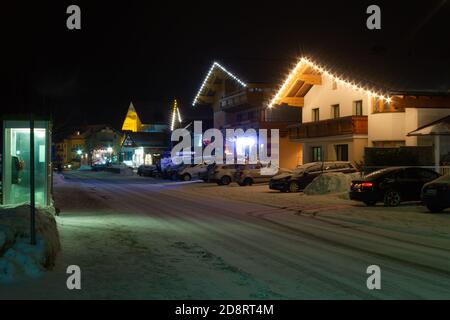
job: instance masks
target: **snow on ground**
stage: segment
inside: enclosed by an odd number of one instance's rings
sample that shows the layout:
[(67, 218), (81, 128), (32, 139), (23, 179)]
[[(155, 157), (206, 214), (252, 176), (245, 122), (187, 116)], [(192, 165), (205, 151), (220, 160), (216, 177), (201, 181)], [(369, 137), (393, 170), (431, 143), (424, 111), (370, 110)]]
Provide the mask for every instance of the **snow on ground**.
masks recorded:
[(341, 193), (308, 196), (303, 193), (284, 193), (270, 190), (267, 185), (257, 185), (250, 187), (241, 187), (234, 183), (228, 186), (220, 186), (213, 184), (207, 184), (199, 183), (183, 191), (194, 194), (196, 193), (202, 196), (215, 196), (219, 194), (224, 199), (244, 201), (250, 203), (260, 204), (290, 211), (297, 215), (313, 216), (318, 219), (323, 218), (369, 226), (387, 230), (393, 230), (413, 234), (421, 234), (425, 236), (450, 239), (450, 209), (441, 214), (432, 214), (418, 202), (405, 203), (396, 208), (386, 207), (380, 203), (374, 207), (367, 207), (362, 203), (349, 200), (347, 192)]
[[(74, 172), (66, 175), (67, 180), (56, 176), (55, 187), (56, 206), (62, 211), (57, 219), (63, 250), (54, 270), (37, 281), (25, 281), (16, 285), (0, 286), (0, 298), (65, 299), (359, 299), (412, 299), (427, 298), (450, 299), (450, 259), (449, 214), (431, 215), (416, 204), (387, 209), (382, 207), (367, 208), (336, 195), (312, 196), (271, 192), (267, 185), (240, 187), (235, 184), (223, 187), (212, 184), (162, 182), (150, 178), (130, 177), (106, 173)], [(382, 290), (377, 292), (366, 290), (367, 266), (374, 264), (382, 268)], [(68, 291), (66, 285), (66, 268), (71, 265), (79, 265), (82, 271), (82, 291)]]
[(50, 269), (54, 266), (56, 257), (60, 249), (59, 237), (54, 217), (51, 209), (37, 209), (36, 214), (36, 224), (37, 244), (34, 246), (30, 244), (30, 205), (20, 205), (22, 206), (8, 207), (4, 206), (0, 207), (0, 283), (13, 282), (17, 281), (24, 277), (36, 278), (42, 276), (44, 271)]

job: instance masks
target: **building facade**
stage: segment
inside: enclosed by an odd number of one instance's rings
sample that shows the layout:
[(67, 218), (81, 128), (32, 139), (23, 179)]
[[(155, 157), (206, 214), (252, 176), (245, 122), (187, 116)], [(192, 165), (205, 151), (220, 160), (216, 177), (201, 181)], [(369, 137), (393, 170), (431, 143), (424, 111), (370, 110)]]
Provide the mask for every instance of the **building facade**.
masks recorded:
[[(244, 82), (224, 67), (218, 63), (214, 63), (203, 83), (193, 103), (194, 107), (198, 105), (208, 105), (212, 108), (214, 116), (214, 128), (222, 130), (224, 134), (227, 129), (254, 129), (257, 131), (260, 129), (278, 129), (280, 132), (279, 151), (280, 155), (280, 167), (292, 169), (302, 162), (302, 150), (298, 145), (290, 141), (288, 135), (288, 126), (296, 123), (301, 120), (301, 109), (288, 107), (276, 110), (268, 110), (267, 105), (274, 91), (272, 84), (261, 82)], [(251, 148), (259, 148), (259, 141), (253, 141), (250, 145), (245, 146), (251, 154)]]
[[(181, 122), (181, 114), (177, 107), (174, 121), (172, 116), (168, 116), (167, 123), (161, 122), (146, 124), (141, 121), (141, 116), (137, 111), (133, 103), (131, 102), (126, 115), (122, 128), (124, 138), (120, 146), (120, 154), (119, 161), (133, 168), (137, 168), (142, 165), (159, 165), (162, 155), (167, 151), (170, 145), (170, 126), (174, 127), (177, 122)], [(153, 110), (157, 107), (153, 106), (148, 108)]]
[(287, 105), (300, 107), (303, 111), (302, 122), (290, 127), (289, 133), (291, 141), (296, 142), (302, 145), (304, 162), (342, 160), (357, 163), (363, 163), (366, 148), (373, 148), (433, 146), (433, 138), (426, 136), (413, 136), (407, 135), (416, 129), (450, 114), (450, 100), (447, 94), (428, 92), (395, 91), (385, 87), (379, 90), (363, 86), (363, 81), (341, 77), (329, 71), (329, 66), (319, 65), (308, 58), (302, 58), (292, 70), (280, 89), (271, 100), (269, 107), (276, 108)]
[(108, 125), (89, 125), (78, 129), (55, 144), (56, 154), (56, 162), (74, 169), (84, 166), (89, 166), (98, 163), (116, 163), (118, 159), (118, 154), (123, 138), (122, 134)]
[(314, 84), (304, 96), (303, 117), (301, 123), (290, 127), (290, 137), (291, 141), (301, 144), (303, 152), (303, 162), (327, 161), (350, 161), (357, 162), (362, 160), (364, 153), (364, 149), (368, 144), (368, 114), (370, 102), (366, 95), (351, 88), (338, 83), (328, 76), (321, 76), (320, 84)]

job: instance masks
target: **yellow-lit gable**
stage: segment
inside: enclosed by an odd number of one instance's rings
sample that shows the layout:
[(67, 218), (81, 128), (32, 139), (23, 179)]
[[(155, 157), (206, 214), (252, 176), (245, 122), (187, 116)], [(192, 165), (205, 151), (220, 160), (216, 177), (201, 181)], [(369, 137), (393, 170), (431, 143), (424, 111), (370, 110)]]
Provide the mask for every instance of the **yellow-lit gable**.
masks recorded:
[(131, 103), (127, 114), (125, 120), (123, 124), (122, 131), (125, 131), (138, 132), (142, 131), (142, 124), (140, 119), (134, 107), (133, 103)]

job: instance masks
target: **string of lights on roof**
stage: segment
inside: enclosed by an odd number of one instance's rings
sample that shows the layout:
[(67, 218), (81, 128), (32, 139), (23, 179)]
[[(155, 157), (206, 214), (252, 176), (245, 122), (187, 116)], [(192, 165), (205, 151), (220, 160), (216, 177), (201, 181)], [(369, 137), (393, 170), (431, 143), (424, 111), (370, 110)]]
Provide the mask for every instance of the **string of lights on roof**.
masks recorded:
[(269, 103), (268, 107), (273, 108), (282, 97), (281, 95), (284, 93), (291, 82), (302, 67), (307, 64), (319, 73), (328, 77), (338, 84), (354, 90), (359, 92), (363, 92), (367, 94), (371, 97), (376, 98), (388, 103), (391, 103), (391, 99), (390, 97), (379, 92), (368, 89), (356, 83), (346, 80), (323, 67), (315, 63), (310, 59), (303, 56), (291, 71), (278, 91)]
[(171, 131), (174, 131), (176, 122), (178, 117), (178, 120), (180, 124), (182, 123), (182, 119), (180, 111), (178, 107), (178, 103), (177, 100), (174, 100), (174, 103), (172, 112), (171, 127)]
[(217, 62), (214, 62), (209, 71), (196, 96), (192, 105), (195, 106), (198, 102), (199, 98), (207, 84), (215, 68), (219, 68), (220, 69), (224, 72), (231, 78), (244, 88), (248, 85), (233, 74), (227, 70), (227, 69)]

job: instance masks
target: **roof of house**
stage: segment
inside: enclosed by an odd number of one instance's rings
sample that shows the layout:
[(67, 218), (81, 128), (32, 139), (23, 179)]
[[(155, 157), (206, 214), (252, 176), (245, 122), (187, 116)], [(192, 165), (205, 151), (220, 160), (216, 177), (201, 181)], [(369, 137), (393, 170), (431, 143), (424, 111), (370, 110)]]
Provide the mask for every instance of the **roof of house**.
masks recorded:
[(450, 116), (448, 116), (443, 118), (422, 127), (421, 127), (414, 131), (408, 134), (408, 136), (414, 136), (445, 135), (450, 135)]
[(217, 78), (227, 78), (235, 81), (236, 85), (244, 88), (253, 83), (262, 83), (272, 85), (279, 83), (283, 76), (282, 70), (284, 69), (287, 63), (286, 61), (270, 59), (232, 59), (228, 58), (213, 62), (208, 71), (205, 71), (205, 77), (200, 85), (193, 102), (193, 105), (197, 105), (200, 101), (202, 96), (207, 95), (208, 90), (213, 90)]
[(247, 83), (265, 83), (275, 85), (284, 77), (285, 70), (292, 61), (285, 59), (243, 59), (223, 58), (217, 61), (226, 67), (238, 77)]
[(351, 55), (334, 52), (313, 51), (306, 54), (306, 57), (344, 79), (361, 84), (361, 86), (376, 89), (387, 92), (395, 93), (440, 94), (450, 94), (450, 61), (447, 59), (435, 60), (431, 60), (420, 57), (408, 56), (389, 56), (370, 54), (357, 54)]
[(300, 58), (287, 74), (270, 102), (269, 107), (286, 103), (301, 107), (304, 105), (304, 98), (313, 86), (321, 84), (323, 75), (330, 77), (337, 83), (350, 87), (389, 102), (394, 95), (397, 99), (408, 96), (437, 96), (446, 99), (445, 106), (450, 100), (450, 71), (448, 61), (437, 61), (419, 60), (405, 57), (401, 59), (391, 58), (375, 55), (368, 55), (352, 56), (326, 53), (320, 52), (313, 55), (307, 55)]

